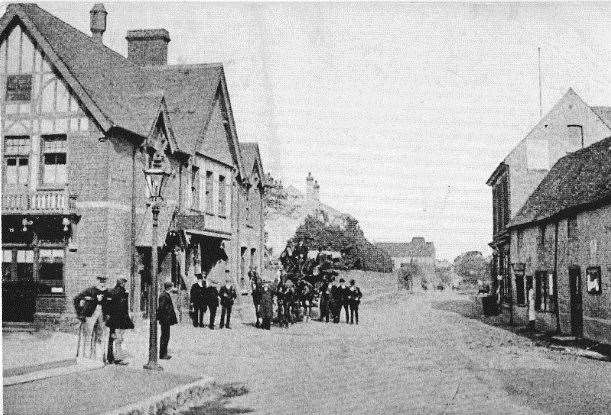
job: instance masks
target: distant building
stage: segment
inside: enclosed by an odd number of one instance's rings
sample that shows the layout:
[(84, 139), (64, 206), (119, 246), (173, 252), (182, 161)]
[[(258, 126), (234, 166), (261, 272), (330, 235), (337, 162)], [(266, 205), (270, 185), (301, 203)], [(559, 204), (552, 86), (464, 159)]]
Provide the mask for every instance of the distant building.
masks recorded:
[(605, 343), (611, 343), (611, 136), (586, 148), (562, 157), (555, 165), (509, 224), (511, 277), (508, 282), (510, 308), (504, 311), (513, 314), (515, 320), (523, 324), (528, 321), (527, 290), (531, 283), (535, 290), (536, 325), (543, 330), (559, 329), (563, 332)]
[(603, 139), (611, 134), (611, 107), (590, 107), (570, 88), (550, 111), (538, 122), (523, 140), (519, 142), (497, 167), (486, 182), (492, 188), (493, 210), (493, 235), (490, 245), (493, 250), (492, 280), (495, 288), (498, 281), (501, 295), (505, 302), (509, 301), (510, 292), (508, 283), (509, 275), (509, 233), (507, 225), (548, 173), (551, 166), (559, 159), (567, 154), (581, 149)]
[(436, 254), (433, 242), (428, 242), (422, 237), (413, 237), (411, 242), (379, 242), (374, 245), (387, 252), (391, 257), (393, 261), (395, 269), (399, 268), (403, 264), (418, 264), (426, 270), (434, 270), (436, 261)]

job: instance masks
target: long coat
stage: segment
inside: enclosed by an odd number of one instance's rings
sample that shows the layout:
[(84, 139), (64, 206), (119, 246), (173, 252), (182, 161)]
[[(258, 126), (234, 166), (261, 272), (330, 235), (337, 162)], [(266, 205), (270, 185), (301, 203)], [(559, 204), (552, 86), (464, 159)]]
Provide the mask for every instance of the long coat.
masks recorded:
[(260, 304), (259, 311), (262, 318), (269, 318), (269, 319), (273, 318), (273, 293), (271, 289), (267, 288), (268, 289), (262, 289), (260, 295)]
[(190, 300), (194, 307), (203, 307), (205, 304), (204, 297), (204, 293), (206, 289), (206, 282), (204, 281), (201, 286), (196, 282), (191, 286), (190, 293)]
[(128, 307), (128, 299), (129, 295), (123, 286), (117, 285), (110, 293), (110, 299), (108, 309), (109, 318), (106, 323), (109, 328), (116, 329), (134, 329), (134, 324), (129, 316)]
[(157, 319), (161, 325), (171, 326), (172, 325), (177, 324), (178, 321), (169, 292), (163, 292), (159, 297), (159, 302), (157, 310)]
[(208, 286), (207, 286), (203, 293), (204, 303), (206, 305), (209, 307), (214, 308), (218, 307), (219, 303), (219, 299), (218, 297), (219, 293), (216, 287), (212, 285)]

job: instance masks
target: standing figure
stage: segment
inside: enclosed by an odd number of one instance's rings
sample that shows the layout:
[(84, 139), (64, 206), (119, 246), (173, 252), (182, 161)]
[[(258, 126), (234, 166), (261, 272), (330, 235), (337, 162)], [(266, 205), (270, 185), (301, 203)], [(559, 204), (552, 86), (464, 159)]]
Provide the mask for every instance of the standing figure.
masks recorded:
[[(232, 308), (234, 301), (237, 296), (236, 290), (231, 283), (231, 278), (226, 278), (226, 283), (219, 291), (220, 302), (222, 308), (220, 322), (220, 328), (227, 327), (225, 328), (230, 329), (230, 320)], [(227, 269), (226, 271), (227, 275), (229, 272)]]
[(359, 320), (359, 316), (358, 312), (360, 303), (362, 297), (362, 293), (359, 287), (355, 285), (355, 281), (353, 278), (350, 282), (350, 286), (348, 289), (348, 298), (350, 309), (350, 324), (354, 324), (354, 321), (358, 325)]
[(284, 284), (283, 301), (283, 313), (285, 320), (286, 327), (293, 323), (293, 305), (295, 297), (295, 290), (294, 285), (292, 281), (287, 278)]
[(106, 313), (109, 301), (106, 283), (107, 279), (106, 276), (98, 276), (96, 285), (89, 287), (74, 297), (73, 301), (76, 314), (81, 323), (79, 341), (77, 349), (77, 357), (92, 358), (101, 357), (104, 362), (106, 362), (106, 357), (107, 345), (105, 344), (108, 338), (104, 321), (106, 320)]
[(340, 317), (340, 311), (341, 307), (340, 298), (340, 293), (339, 288), (336, 282), (334, 276), (331, 283), (330, 292), (330, 310), (333, 323), (339, 323)]
[(310, 320), (311, 308), (313, 297), (314, 290), (311, 284), (303, 279), (298, 283), (298, 296), (301, 303), (300, 304), (304, 311), (304, 318), (306, 322)]
[(124, 277), (120, 277), (117, 281), (115, 288), (110, 293), (110, 301), (108, 307), (108, 319), (105, 323), (110, 330), (108, 345), (107, 362), (121, 365), (128, 364), (123, 361), (125, 354), (122, 346), (123, 344), (125, 330), (134, 329), (134, 324), (129, 315), (129, 295), (125, 289), (125, 285), (128, 280)]
[(204, 300), (204, 294), (206, 287), (206, 283), (203, 279), (201, 274), (196, 274), (196, 280), (191, 287), (190, 292), (190, 299), (193, 311), (192, 320), (193, 318), (193, 327), (204, 327), (204, 323), (203, 321), (206, 310), (206, 304)]
[(253, 280), (251, 280), (251, 288), (256, 317), (256, 322), (255, 326), (260, 328), (261, 322), (260, 307), (261, 299), (261, 295), (262, 285), (261, 281), (257, 275), (255, 275)]
[(528, 302), (528, 330), (535, 330), (536, 315), (535, 304), (535, 292), (532, 280), (531, 278), (527, 283), (527, 287), (528, 291), (527, 290)]
[(166, 281), (164, 284), (164, 292), (160, 294), (158, 302), (157, 315), (157, 319), (159, 322), (161, 329), (159, 358), (167, 360), (172, 357), (168, 354), (168, 347), (170, 336), (170, 327), (178, 322), (173, 303), (170, 294), (174, 284), (170, 281)]
[(349, 290), (345, 283), (345, 280), (342, 278), (339, 280), (340, 284), (338, 288), (339, 298), (339, 303), (338, 320), (340, 317), (342, 307), (344, 310), (346, 323), (349, 323), (349, 303), (348, 298), (349, 294), (348, 290)]
[(204, 293), (204, 301), (206, 306), (208, 307), (210, 316), (208, 325), (209, 329), (213, 330), (215, 325), (215, 321), (216, 313), (219, 303), (218, 297), (219, 293), (215, 285), (214, 280), (208, 279), (206, 287)]
[(259, 309), (262, 321), (262, 328), (270, 331), (271, 325), (271, 321), (273, 317), (273, 296), (274, 294), (268, 283), (264, 283), (261, 289), (260, 303), (260, 307)]
[(328, 323), (329, 321), (329, 316), (330, 308), (329, 310), (330, 296), (330, 284), (326, 281), (324, 281), (321, 287), (320, 291), (320, 295), (319, 306), (320, 316), (319, 321), (324, 321)]

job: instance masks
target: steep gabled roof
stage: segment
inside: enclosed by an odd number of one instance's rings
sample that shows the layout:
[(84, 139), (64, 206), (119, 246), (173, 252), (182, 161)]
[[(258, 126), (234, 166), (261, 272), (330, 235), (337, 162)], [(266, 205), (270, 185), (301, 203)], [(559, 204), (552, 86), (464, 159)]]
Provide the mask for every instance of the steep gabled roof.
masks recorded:
[(262, 186), (263, 182), (264, 174), (262, 164), (259, 147), (257, 143), (249, 142), (240, 143), (240, 148), (243, 162), (247, 173), (256, 170), (259, 177), (259, 182)]
[(611, 203), (611, 137), (607, 138), (588, 147), (563, 157), (555, 164), (547, 175), (528, 199), (509, 225), (510, 228), (520, 227), (537, 222), (541, 222), (573, 212), (579, 211), (598, 203)]
[(211, 112), (216, 92), (219, 87), (222, 64), (200, 64), (198, 65), (174, 65), (142, 68), (148, 77), (148, 88), (162, 90), (165, 96), (166, 103), (179, 148), (187, 153), (191, 154), (195, 151), (198, 139), (202, 134)]

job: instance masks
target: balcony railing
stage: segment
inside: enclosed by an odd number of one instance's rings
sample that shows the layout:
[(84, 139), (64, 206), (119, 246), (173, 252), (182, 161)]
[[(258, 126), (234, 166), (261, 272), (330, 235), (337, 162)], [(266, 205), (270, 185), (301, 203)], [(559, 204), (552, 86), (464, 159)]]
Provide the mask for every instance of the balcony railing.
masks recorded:
[(68, 210), (68, 195), (66, 190), (62, 189), (60, 190), (44, 190), (26, 193), (4, 193), (2, 196), (2, 213), (49, 213), (64, 212)]

